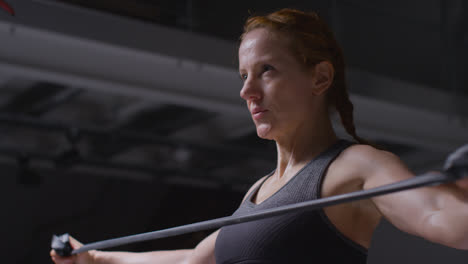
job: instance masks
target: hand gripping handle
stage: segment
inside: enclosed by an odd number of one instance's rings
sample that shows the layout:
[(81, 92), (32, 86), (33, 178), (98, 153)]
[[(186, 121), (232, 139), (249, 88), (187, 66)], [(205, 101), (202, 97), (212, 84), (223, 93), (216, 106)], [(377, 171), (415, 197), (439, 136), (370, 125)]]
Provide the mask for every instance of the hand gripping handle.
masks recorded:
[(67, 256), (71, 256), (73, 249), (69, 241), (69, 235), (70, 234), (66, 233), (58, 236), (54, 234), (52, 240), (51, 244), (51, 248), (55, 250), (58, 255), (63, 257)]

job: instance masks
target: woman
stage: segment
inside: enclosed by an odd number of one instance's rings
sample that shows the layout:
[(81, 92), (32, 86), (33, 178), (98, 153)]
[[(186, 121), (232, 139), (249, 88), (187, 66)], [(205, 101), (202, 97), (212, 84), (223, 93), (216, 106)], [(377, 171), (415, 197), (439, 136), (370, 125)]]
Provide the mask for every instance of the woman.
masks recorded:
[[(396, 156), (368, 145), (356, 135), (352, 114), (353, 106), (349, 99), (345, 84), (345, 68), (342, 52), (329, 28), (315, 13), (306, 13), (289, 9), (284, 9), (262, 17), (252, 17), (246, 23), (239, 50), (239, 72), (244, 83), (240, 95), (246, 101), (259, 137), (276, 141), (277, 148), (277, 169), (251, 186), (236, 214), (241, 214), (287, 204), (371, 188), (409, 178), (414, 176)], [(52, 259), (57, 263), (227, 263), (342, 263), (366, 263), (366, 251), (370, 244), (373, 231), (382, 217), (386, 218), (401, 230), (450, 247), (468, 250), (468, 179), (451, 185), (418, 189), (335, 206), (316, 211), (290, 214), (221, 228), (202, 241), (195, 249), (138, 253), (92, 251), (69, 258), (62, 258), (51, 252)], [(337, 110), (347, 131), (360, 145), (338, 139), (332, 127), (329, 110), (333, 108)], [(81, 246), (76, 240), (71, 240), (74, 248)]]

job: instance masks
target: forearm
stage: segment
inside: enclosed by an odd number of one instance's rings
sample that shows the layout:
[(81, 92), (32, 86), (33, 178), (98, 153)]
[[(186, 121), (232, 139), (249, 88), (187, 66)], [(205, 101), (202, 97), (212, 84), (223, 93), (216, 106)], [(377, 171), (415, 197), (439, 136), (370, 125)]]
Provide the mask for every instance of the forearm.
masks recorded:
[(428, 215), (424, 224), (424, 236), (429, 240), (454, 248), (468, 250), (468, 195), (459, 189), (454, 185), (444, 186), (448, 194), (443, 196), (443, 198), (438, 201), (439, 209)]
[(188, 260), (193, 250), (185, 250), (156, 251), (148, 252), (137, 253), (127, 252), (118, 252), (96, 251), (92, 252), (93, 260), (93, 264), (145, 264), (149, 263), (162, 264), (168, 263), (169, 264), (183, 264), (188, 263)]

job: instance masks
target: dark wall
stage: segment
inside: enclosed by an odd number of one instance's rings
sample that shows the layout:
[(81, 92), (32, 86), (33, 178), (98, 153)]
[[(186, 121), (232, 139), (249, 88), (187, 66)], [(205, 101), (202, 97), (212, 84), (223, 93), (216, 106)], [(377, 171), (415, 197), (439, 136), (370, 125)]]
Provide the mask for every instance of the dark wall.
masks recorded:
[[(51, 263), (49, 255), (51, 234), (69, 233), (84, 243), (161, 229), (229, 215), (241, 201), (243, 194), (229, 191), (218, 191), (187, 186), (170, 186), (155, 182), (141, 182), (105, 177), (50, 175), (42, 175), (43, 183), (37, 186), (28, 186), (17, 184), (16, 168), (1, 166), (3, 180), (0, 186), (2, 215), (3, 240), (2, 263)], [(207, 231), (171, 238), (119, 247), (114, 250), (142, 251), (164, 249), (191, 248), (212, 231)]]
[(465, 264), (468, 260), (468, 251), (454, 249), (430, 242), (421, 238), (410, 235), (399, 230), (388, 222), (384, 220), (380, 224), (374, 234), (372, 245), (369, 251), (368, 264), (414, 264), (418, 263), (431, 264), (438, 264), (442, 263), (453, 264)]

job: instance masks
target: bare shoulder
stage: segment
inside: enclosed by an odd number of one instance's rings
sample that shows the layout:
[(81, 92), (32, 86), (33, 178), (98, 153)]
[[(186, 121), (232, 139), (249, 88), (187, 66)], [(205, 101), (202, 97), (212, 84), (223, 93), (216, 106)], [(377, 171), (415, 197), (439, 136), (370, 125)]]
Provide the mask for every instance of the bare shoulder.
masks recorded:
[(349, 147), (342, 152), (342, 158), (347, 160), (353, 162), (364, 165), (369, 164), (376, 162), (389, 161), (396, 161), (400, 159), (394, 154), (388, 151), (378, 149), (372, 146), (363, 144), (356, 144)]
[(369, 145), (359, 144), (355, 144), (344, 150), (336, 159), (336, 164), (339, 169), (348, 171), (348, 174), (352, 174), (364, 180), (371, 175), (375, 174), (377, 171), (400, 168), (401, 169), (406, 169), (406, 167), (398, 156), (388, 151), (378, 149)]
[[(327, 197), (363, 190), (367, 182), (366, 178), (372, 170), (388, 160), (398, 159), (396, 156), (388, 152), (380, 150), (368, 145), (355, 144), (342, 151), (330, 165), (322, 185), (321, 193), (322, 197)], [(361, 200), (357, 201), (328, 207), (324, 209), (327, 216), (336, 228), (347, 237), (359, 244), (367, 248), (370, 246), (373, 232), (382, 217), (372, 200)]]
[[(342, 151), (334, 161), (330, 164), (324, 184), (324, 195), (334, 195), (346, 192), (362, 190), (410, 177), (411, 173), (402, 161), (393, 153), (375, 148), (373, 146), (361, 144), (355, 144)], [(388, 175), (394, 174), (399, 175), (398, 179), (386, 177)]]

